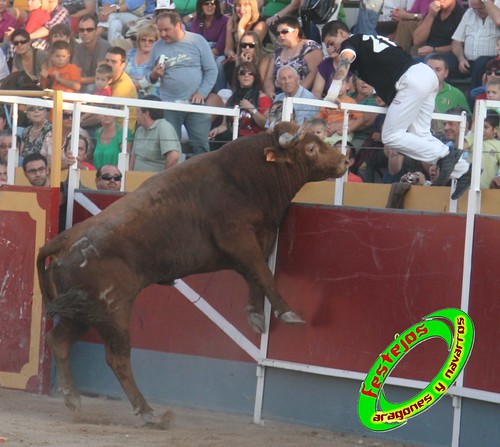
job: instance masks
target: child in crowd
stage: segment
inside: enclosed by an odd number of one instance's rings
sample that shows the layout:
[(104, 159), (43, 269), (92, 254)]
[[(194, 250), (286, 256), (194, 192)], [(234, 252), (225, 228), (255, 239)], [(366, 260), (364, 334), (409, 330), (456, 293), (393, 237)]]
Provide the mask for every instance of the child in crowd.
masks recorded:
[[(339, 108), (335, 109), (325, 107), (321, 107), (317, 117), (325, 120), (328, 131), (328, 137), (326, 141), (331, 144), (335, 144), (340, 138), (341, 140), (344, 116), (344, 111)], [(363, 118), (363, 112), (351, 111), (348, 116), (348, 141), (352, 140), (352, 133), (355, 128), (359, 127)], [(348, 96), (347, 91), (348, 81), (344, 78), (338, 98), (338, 102), (343, 103), (356, 103), (356, 100)]]
[(24, 27), (26, 31), (30, 34), (44, 26), (48, 22), (52, 19), (49, 11), (49, 7), (48, 0), (28, 0), (28, 7), (30, 11), (26, 23)]
[[(352, 143), (348, 141), (346, 145), (346, 155), (349, 160), (349, 167), (347, 181), (350, 182), (362, 183), (363, 179), (359, 176), (349, 170), (353, 165), (355, 161), (356, 153), (356, 148)], [(341, 152), (342, 150), (342, 141), (340, 140), (334, 144), (334, 148)]]
[[(497, 138), (497, 134), (499, 125), (499, 114), (494, 110), (488, 110), (487, 115), (484, 121), (483, 133), (482, 162), (481, 166), (480, 189), (488, 189), (500, 168), (500, 142)], [(474, 135), (471, 131), (465, 138), (464, 149), (471, 151), (473, 150), (473, 145)], [(469, 154), (469, 162), (472, 162), (472, 151)]]
[[(500, 77), (492, 77), (487, 81), (486, 86), (486, 94), (487, 100), (500, 101)], [(495, 110), (500, 114), (500, 107)]]
[(328, 136), (328, 130), (327, 125), (324, 119), (320, 118), (314, 118), (309, 121), (308, 126), (308, 130), (310, 131), (320, 138), (320, 139), (325, 140)]
[(101, 64), (96, 68), (96, 72), (95, 79), (96, 89), (95, 94), (102, 96), (112, 96), (112, 93), (110, 85), (112, 81), (113, 76), (112, 67), (106, 64)]
[(51, 88), (55, 90), (61, 90), (67, 92), (79, 92), (81, 87), (81, 70), (77, 65), (69, 63), (71, 57), (70, 44), (64, 41), (57, 41), (52, 45), (49, 59), (51, 67), (47, 70), (42, 70), (41, 75), (41, 83), (43, 88)]

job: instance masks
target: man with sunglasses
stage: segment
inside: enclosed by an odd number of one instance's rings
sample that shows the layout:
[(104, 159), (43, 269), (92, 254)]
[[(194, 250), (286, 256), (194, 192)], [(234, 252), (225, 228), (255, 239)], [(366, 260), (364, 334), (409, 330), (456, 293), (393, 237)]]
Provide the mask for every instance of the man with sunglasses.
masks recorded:
[(104, 165), (96, 171), (96, 177), (95, 182), (98, 190), (120, 191), (121, 185), (122, 175), (118, 168), (114, 165)]
[(80, 18), (78, 29), (81, 42), (75, 46), (73, 58), (73, 63), (81, 68), (81, 81), (82, 87), (80, 93), (94, 93), (96, 88), (95, 85), (95, 74), (97, 66), (105, 60), (107, 50), (111, 47), (108, 41), (97, 35), (97, 20), (95, 15), (85, 15)]
[(490, 59), (496, 56), (496, 40), (500, 35), (500, 0), (469, 0), (469, 7), (462, 17), (460, 22), (452, 37), (451, 48), (458, 60), (460, 72), (471, 77), (471, 88), (479, 87), (482, 83), (482, 77), (485, 70), (485, 66)]

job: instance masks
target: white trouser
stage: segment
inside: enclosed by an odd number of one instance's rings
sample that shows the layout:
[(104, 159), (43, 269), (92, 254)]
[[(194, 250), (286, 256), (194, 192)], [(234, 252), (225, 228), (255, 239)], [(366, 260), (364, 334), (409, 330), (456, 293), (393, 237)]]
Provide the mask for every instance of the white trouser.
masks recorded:
[(110, 43), (118, 39), (123, 39), (123, 26), (132, 21), (136, 21), (138, 17), (134, 14), (129, 12), (120, 12), (118, 13), (111, 13), (108, 17), (108, 40)]

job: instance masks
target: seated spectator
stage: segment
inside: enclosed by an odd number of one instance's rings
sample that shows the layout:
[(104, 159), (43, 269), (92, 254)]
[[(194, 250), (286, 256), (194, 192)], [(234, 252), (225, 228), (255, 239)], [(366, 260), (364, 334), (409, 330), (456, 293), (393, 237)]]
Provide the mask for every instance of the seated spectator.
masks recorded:
[(127, 53), (125, 71), (135, 85), (139, 98), (141, 98), (149, 94), (157, 95), (159, 87), (158, 83), (152, 85), (149, 79), (144, 76), (146, 63), (148, 62), (153, 44), (158, 40), (159, 36), (156, 26), (150, 25), (139, 30), (137, 34), (137, 47), (130, 49)]
[(453, 35), (459, 24), (464, 12), (462, 7), (457, 4), (456, 0), (443, 0), (439, 2), (436, 1), (430, 4), (427, 14), (415, 30), (413, 34), (413, 40), (416, 50), (417, 60), (422, 61), (427, 56), (432, 53), (438, 52), (447, 58), (451, 78), (455, 78), (460, 76), (457, 59), (452, 52), (451, 44)]
[(50, 54), (51, 45), (57, 41), (63, 41), (68, 43), (71, 51), (71, 55), (73, 55), (76, 44), (76, 42), (69, 27), (64, 24), (60, 24), (53, 27), (50, 31), (48, 37), (48, 45), (47, 50)]
[(7, 184), (7, 162), (5, 159), (1, 158), (0, 159), (0, 187), (1, 187)]
[(274, 25), (276, 21), (283, 17), (290, 16), (294, 14), (299, 8), (302, 2), (299, 0), (265, 0), (265, 4), (262, 10), (263, 15), (266, 19), (266, 24), (270, 27)]
[(212, 50), (218, 69), (218, 76), (213, 91), (217, 92), (226, 86), (226, 80), (223, 62), (225, 60), (224, 51), (226, 43), (226, 36), (228, 17), (222, 14), (219, 0), (197, 0), (196, 9), (196, 15), (193, 19), (190, 27), (190, 31), (204, 36)]
[[(85, 153), (83, 157), (79, 149), (79, 155), (75, 158), (72, 154), (72, 149), (71, 145), (72, 141), (72, 127), (73, 113), (70, 111), (64, 111), (62, 115), (62, 166), (63, 170), (67, 168), (71, 165), (78, 162), (79, 166), (84, 162), (86, 158), (91, 158), (92, 152), (92, 144), (88, 132), (80, 127), (79, 131), (79, 138), (84, 139), (85, 141)], [(79, 142), (79, 147), (83, 143)]]
[(96, 172), (96, 186), (98, 190), (120, 191), (121, 185), (122, 175), (118, 168), (114, 165), (106, 164), (99, 168)]
[[(317, 117), (324, 120), (327, 125), (327, 136), (326, 141), (332, 145), (342, 138), (344, 117), (344, 110), (337, 108), (321, 107)], [(353, 134), (354, 131), (363, 124), (363, 112), (351, 111), (348, 117), (348, 137), (349, 141), (352, 140)], [(343, 78), (342, 85), (338, 97), (338, 101), (341, 103), (346, 103), (355, 104), (357, 101), (347, 95), (347, 79)]]
[[(314, 95), (300, 84), (300, 76), (294, 68), (288, 65), (285, 65), (278, 70), (277, 78), (282, 92), (275, 96), (274, 102), (283, 101), (285, 97), (305, 98), (310, 99), (317, 99)], [(319, 113), (319, 108), (315, 106), (298, 105), (294, 105), (295, 122), (302, 124), (307, 119), (315, 117)]]
[(24, 158), (33, 153), (38, 153), (44, 156), (50, 163), (50, 159), (52, 151), (52, 126), (48, 119), (49, 115), (49, 111), (47, 108), (39, 106), (27, 106), (27, 117), (31, 124), (24, 129), (21, 138), (20, 154)]
[(49, 178), (50, 169), (48, 165), (48, 161), (46, 157), (40, 153), (31, 153), (25, 157), (22, 164), (23, 171), (30, 184), (30, 185), (38, 187), (46, 187), (50, 186), (50, 176)]
[(128, 0), (117, 2), (114, 0), (103, 0), (102, 4), (99, 8), (98, 19), (99, 17), (98, 30), (99, 35), (107, 31), (107, 40), (112, 44), (119, 40), (123, 40), (124, 36), (122, 32), (127, 23), (138, 19), (136, 17), (142, 17), (145, 10), (145, 0)]
[(274, 63), (269, 67), (264, 84), (264, 90), (271, 98), (275, 97), (277, 84), (277, 73), (280, 68), (286, 66), (290, 66), (294, 68), (299, 75), (302, 87), (306, 89), (311, 89), (315, 79), (318, 65), (323, 60), (323, 54), (320, 46), (314, 41), (305, 38), (304, 34), (297, 19), (290, 17), (285, 17), (276, 21), (276, 31), (280, 47), (275, 50), (274, 55)]
[[(118, 156), (121, 151), (123, 136), (123, 128), (117, 121), (116, 116), (106, 115), (99, 115), (101, 126), (96, 132), (95, 135), (96, 142), (93, 157), (94, 161), (94, 165), (97, 169), (106, 164), (118, 165)], [(133, 139), (132, 133), (128, 130), (127, 137), (127, 152), (130, 153)]]
[(4, 80), (6, 78), (10, 75), (10, 72), (7, 60), (3, 51), (0, 51), (0, 81)]
[(70, 16), (70, 28), (73, 33), (76, 34), (78, 33), (78, 28), (79, 22), (81, 18), (87, 15), (95, 15), (97, 10), (96, 5), (96, 0), (61, 0), (60, 3), (61, 6), (67, 9)]
[(12, 33), (18, 26), (16, 19), (11, 15), (7, 9), (9, 2), (6, 0), (0, 0), (0, 42), (4, 42), (4, 41), (8, 40), (8, 35)]
[(113, 72), (112, 67), (104, 63), (98, 66), (96, 70), (95, 79), (95, 83), (96, 89), (95, 94), (102, 96), (112, 96), (111, 83), (113, 80)]
[(56, 41), (51, 47), (49, 59), (49, 66), (48, 71), (42, 70), (41, 75), (41, 86), (44, 88), (50, 88), (54, 90), (60, 90), (66, 92), (79, 92), (81, 86), (80, 82), (81, 78), (81, 72), (79, 67), (70, 63), (71, 56), (70, 45), (64, 41)]
[(66, 8), (59, 5), (59, 0), (48, 0), (48, 9), (50, 13), (50, 20), (34, 31), (30, 33), (30, 37), (33, 42), (33, 47), (46, 50), (47, 45), (47, 38), (51, 29), (58, 24), (64, 24), (70, 28), (69, 14)]
[(438, 53), (433, 53), (426, 58), (426, 63), (433, 69), (437, 76), (439, 81), (439, 88), (435, 103), (435, 112), (444, 113), (449, 109), (458, 107), (466, 110), (470, 114), (471, 112), (464, 94), (461, 90), (445, 82), (445, 80), (448, 76), (449, 72), (447, 59)]
[[(181, 151), (181, 146), (176, 133), (171, 124), (164, 119), (162, 110), (153, 108), (138, 108), (137, 121), (138, 126), (135, 134), (130, 161), (130, 170), (141, 171), (161, 171), (177, 165)], [(151, 95), (147, 95), (142, 99), (153, 101), (161, 101), (159, 97)]]
[[(226, 105), (232, 108), (236, 105), (240, 106), (239, 125), (239, 129), (238, 136), (255, 135), (265, 130), (265, 125), (268, 118), (269, 109), (272, 103), (271, 99), (262, 92), (262, 82), (256, 65), (252, 62), (241, 62), (237, 69), (233, 84), (233, 94), (229, 99)], [(227, 117), (224, 117), (222, 124), (211, 130), (209, 134), (209, 138), (224, 142), (232, 140), (232, 128), (228, 124)]]
[[(490, 79), (489, 79), (486, 84), (486, 92), (487, 100), (496, 101), (500, 101), (500, 79), (499, 77), (495, 77)], [(496, 108), (496, 112), (500, 114), (500, 108)]]
[(226, 34), (226, 41), (224, 53), (227, 57), (228, 61), (235, 60), (237, 45), (244, 33), (248, 31), (255, 31), (263, 43), (268, 31), (266, 23), (259, 14), (259, 6), (256, 0), (235, 0), (232, 14), (227, 23)]
[(410, 1), (406, 0), (384, 0), (381, 11), (376, 24), (375, 32), (370, 34), (376, 34), (386, 36), (392, 39), (392, 37), (395, 33), (397, 28), (398, 22), (395, 17), (393, 13), (394, 10), (401, 10), (403, 11), (408, 9), (410, 5)]
[(73, 58), (73, 63), (77, 65), (81, 68), (81, 82), (82, 86), (81, 93), (95, 93), (95, 77), (96, 69), (100, 62), (104, 62), (106, 57), (106, 51), (110, 48), (110, 44), (104, 39), (97, 35), (97, 21), (94, 15), (85, 15), (80, 18), (78, 29), (81, 42), (76, 45)]
[(424, 163), (402, 154), (384, 145), (384, 153), (387, 158), (387, 170), (383, 176), (383, 182), (386, 183), (405, 182), (410, 183), (413, 185), (423, 185), (430, 184), (431, 176), (429, 172), (431, 167), (428, 163)]
[(8, 158), (8, 152), (12, 146), (12, 132), (8, 130), (2, 130), (4, 131), (0, 131), (0, 159), (6, 160), (7, 162)]
[(311, 132), (315, 134), (319, 138), (324, 141), (327, 137), (328, 135), (328, 131), (326, 122), (324, 119), (315, 117), (309, 120), (307, 124), (307, 129)]
[(482, 81), (482, 76), (485, 70), (486, 63), (496, 55), (496, 39), (500, 34), (500, 10), (493, 1), (489, 0), (469, 0), (469, 5), (452, 37), (451, 49), (458, 61), (458, 67), (460, 72), (464, 75), (470, 75), (471, 79), (471, 89), (481, 85)]
[(48, 62), (48, 54), (44, 51), (33, 48), (30, 42), (30, 35), (25, 29), (16, 29), (11, 36), (11, 40), (14, 50), (14, 56), (12, 62), (12, 73), (24, 71), (32, 80), (38, 82), (39, 80), (42, 68), (47, 68)]
[[(382, 100), (376, 95), (373, 87), (365, 82), (357, 76), (352, 76), (353, 82), (354, 90), (348, 92), (348, 95), (352, 97), (358, 104), (372, 106), (385, 106)], [(362, 121), (357, 123), (356, 129), (354, 131), (353, 140), (353, 144), (358, 147), (363, 144), (373, 130), (373, 127), (378, 114), (366, 112), (362, 112)], [(385, 116), (383, 114), (382, 123)]]
[[(355, 162), (356, 154), (356, 147), (350, 142), (346, 142), (346, 155), (349, 160), (349, 167), (347, 175), (347, 182), (356, 183), (363, 183), (363, 179), (351, 170)], [(342, 141), (337, 141), (333, 147), (342, 153)]]
[(78, 154), (76, 160), (72, 154), (71, 141), (71, 136), (65, 140), (65, 144), (63, 146), (63, 158), (65, 158), (70, 162), (67, 164), (74, 164), (76, 161), (78, 169), (83, 170), (96, 170), (95, 166), (92, 163), (92, 145), (90, 140), (88, 136), (85, 136), (86, 132), (82, 129), (80, 129), (81, 133), (79, 136), (78, 145)]
[[(492, 182), (500, 169), (500, 140), (497, 139), (497, 134), (499, 126), (499, 114), (493, 110), (488, 110), (484, 121), (483, 134), (483, 145), (481, 149), (482, 155), (480, 185), (480, 189), (489, 189)], [(474, 135), (471, 131), (465, 138), (464, 149), (469, 151), (469, 162), (472, 163), (472, 156)]]
[(28, 33), (32, 33), (40, 28), (46, 24), (51, 18), (49, 7), (48, 0), (31, 0), (28, 2), (29, 12), (28, 17), (26, 22), (24, 28)]
[(485, 72), (483, 76), (483, 85), (479, 87), (472, 89), (470, 93), (470, 97), (473, 105), (476, 100), (483, 99), (487, 99), (486, 90), (486, 85), (489, 80), (497, 77), (500, 78), (500, 59), (493, 59), (487, 63)]
[[(283, 101), (277, 101), (275, 100), (269, 109), (268, 120), (266, 124), (267, 131), (270, 132), (274, 129), (275, 125), (282, 121), (282, 115)], [(292, 112), (292, 121), (294, 118)]]
[[(271, 56), (267, 54), (258, 35), (253, 31), (248, 31), (243, 34), (238, 45), (238, 55), (236, 61), (238, 65), (242, 62), (253, 62), (258, 68), (259, 74), (262, 81), (263, 82), (273, 60)], [(232, 75), (227, 79), (234, 79)], [(231, 64), (226, 64), (227, 66)]]

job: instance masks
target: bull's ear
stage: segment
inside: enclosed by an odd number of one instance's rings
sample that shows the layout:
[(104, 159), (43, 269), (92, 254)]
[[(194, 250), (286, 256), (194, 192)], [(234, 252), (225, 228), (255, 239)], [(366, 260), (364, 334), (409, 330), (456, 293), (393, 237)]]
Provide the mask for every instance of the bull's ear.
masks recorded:
[(266, 148), (265, 147), (264, 152), (266, 159), (267, 162), (276, 162), (277, 160), (276, 153), (274, 148)]

